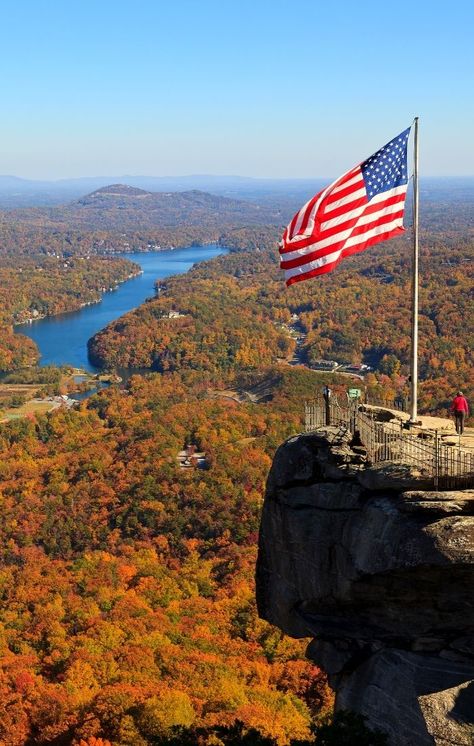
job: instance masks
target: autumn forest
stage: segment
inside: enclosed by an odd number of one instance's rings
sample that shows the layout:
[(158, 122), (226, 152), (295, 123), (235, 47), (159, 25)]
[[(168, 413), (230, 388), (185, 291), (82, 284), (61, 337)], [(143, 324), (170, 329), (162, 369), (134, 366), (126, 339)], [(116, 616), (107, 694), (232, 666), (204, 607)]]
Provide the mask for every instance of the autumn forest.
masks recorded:
[[(61, 380), (54, 372), (40, 374), (38, 348), (12, 326), (32, 318), (78, 309), (136, 273), (140, 268), (119, 256), (125, 245), (141, 251), (219, 241), (230, 253), (196, 265), (188, 273), (157, 282), (155, 298), (110, 324), (89, 341), (90, 359), (103, 370), (128, 369), (128, 375), (73, 407), (0, 421), (0, 745), (100, 746), (197, 745), (323, 746), (332, 721), (333, 698), (323, 673), (305, 658), (306, 640), (291, 640), (257, 617), (254, 599), (254, 574), (259, 518), (268, 473), (277, 445), (303, 428), (303, 403), (328, 383), (343, 396), (352, 378), (313, 369), (321, 359), (371, 367), (360, 384), (369, 394), (388, 402), (406, 394), (410, 339), (409, 238), (396, 239), (348, 260), (331, 275), (286, 289), (278, 266), (277, 241), (287, 214), (281, 204), (262, 207), (192, 191), (171, 199), (114, 186), (66, 207), (14, 210), (0, 214), (0, 372), (46, 386)], [(453, 391), (460, 386), (474, 402), (472, 370), (472, 278), (474, 237), (467, 202), (443, 207), (434, 200), (427, 204), (422, 233), (420, 343), (420, 410), (445, 415)]]

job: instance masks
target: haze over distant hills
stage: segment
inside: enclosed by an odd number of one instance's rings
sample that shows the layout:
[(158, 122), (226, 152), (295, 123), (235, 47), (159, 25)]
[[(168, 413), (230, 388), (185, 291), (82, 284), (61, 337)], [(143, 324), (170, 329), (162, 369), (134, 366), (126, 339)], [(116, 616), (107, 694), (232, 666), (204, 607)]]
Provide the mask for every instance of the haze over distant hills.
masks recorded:
[(300, 201), (321, 188), (328, 183), (328, 179), (258, 179), (249, 177), (209, 175), (193, 175), (177, 177), (135, 176), (128, 175), (63, 179), (56, 181), (39, 181), (23, 179), (14, 176), (0, 175), (0, 209), (14, 209), (20, 207), (51, 206), (68, 202), (108, 185), (120, 183), (148, 191), (157, 192), (170, 191), (174, 192), (198, 190), (226, 197), (251, 201), (267, 201), (278, 206), (281, 201), (292, 200), (292, 204)]
[[(29, 180), (10, 175), (0, 175), (0, 209), (14, 209), (19, 207), (50, 206), (66, 203), (110, 184), (119, 183), (153, 192), (171, 191), (175, 192), (196, 190), (236, 199), (270, 204), (274, 207), (282, 209), (296, 209), (304, 201), (331, 181), (331, 177), (319, 177), (312, 179), (269, 179), (227, 175), (212, 175), (199, 174), (183, 176), (98, 176), (56, 180)], [(422, 198), (454, 201), (474, 200), (474, 177), (435, 178), (421, 179)]]

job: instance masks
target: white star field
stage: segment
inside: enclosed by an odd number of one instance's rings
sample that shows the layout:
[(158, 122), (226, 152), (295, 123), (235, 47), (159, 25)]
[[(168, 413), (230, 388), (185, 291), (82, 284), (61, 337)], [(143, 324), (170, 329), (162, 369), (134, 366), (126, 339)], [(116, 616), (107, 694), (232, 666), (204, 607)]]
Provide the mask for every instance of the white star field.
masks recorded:
[(410, 131), (409, 129), (395, 138), (369, 158), (362, 164), (361, 168), (364, 179), (369, 200), (379, 193), (407, 183), (408, 179), (407, 162), (407, 144)]

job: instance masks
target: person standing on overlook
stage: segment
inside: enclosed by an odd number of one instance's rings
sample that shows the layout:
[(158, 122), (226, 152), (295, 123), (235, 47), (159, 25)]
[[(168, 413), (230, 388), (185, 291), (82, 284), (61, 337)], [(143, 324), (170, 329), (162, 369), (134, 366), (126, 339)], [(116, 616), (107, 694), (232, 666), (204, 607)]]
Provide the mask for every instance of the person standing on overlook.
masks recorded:
[(462, 435), (464, 430), (464, 421), (469, 412), (468, 404), (466, 399), (463, 395), (462, 391), (458, 391), (456, 396), (453, 401), (451, 406), (451, 410), (454, 414), (456, 431), (459, 435)]

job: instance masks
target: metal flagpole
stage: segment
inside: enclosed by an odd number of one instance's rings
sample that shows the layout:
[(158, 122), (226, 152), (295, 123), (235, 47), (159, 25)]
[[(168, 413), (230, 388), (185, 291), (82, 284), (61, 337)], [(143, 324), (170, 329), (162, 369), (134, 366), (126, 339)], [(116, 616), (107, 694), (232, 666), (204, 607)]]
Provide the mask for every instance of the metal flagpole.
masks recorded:
[(419, 261), (419, 196), (418, 173), (419, 158), (418, 141), (418, 117), (414, 118), (414, 159), (413, 182), (414, 203), (413, 212), (413, 249), (412, 272), (412, 313), (411, 336), (410, 397), (411, 401), (410, 412), (410, 423), (417, 423), (418, 371), (418, 283)]

